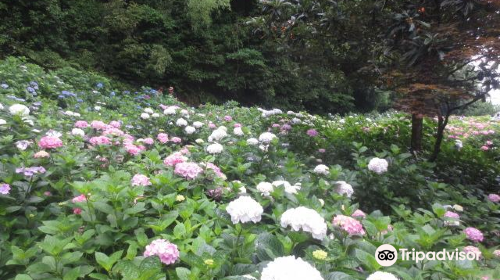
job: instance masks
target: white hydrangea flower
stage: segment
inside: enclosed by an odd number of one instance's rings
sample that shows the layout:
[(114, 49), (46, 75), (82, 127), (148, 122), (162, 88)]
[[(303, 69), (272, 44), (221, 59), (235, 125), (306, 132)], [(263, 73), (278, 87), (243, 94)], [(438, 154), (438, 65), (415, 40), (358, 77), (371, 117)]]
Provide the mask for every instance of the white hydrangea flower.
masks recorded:
[(180, 127), (183, 126), (187, 126), (188, 124), (188, 123), (185, 119), (181, 118), (180, 118), (176, 121), (176, 125)]
[(68, 116), (74, 116), (75, 113), (71, 111), (67, 110), (69, 111), (65, 111), (64, 114)]
[(320, 240), (326, 237), (327, 229), (327, 225), (323, 217), (318, 213), (314, 210), (301, 206), (300, 207), (289, 209), (282, 214), (280, 221), (282, 227), (286, 227), (291, 226), (293, 231), (298, 231), (302, 229), (303, 231), (311, 233), (313, 238)]
[(189, 111), (185, 109), (183, 109), (180, 111), (181, 115), (186, 116), (190, 115), (189, 114)]
[(209, 145), (206, 149), (208, 153), (213, 154), (218, 154), (222, 152), (223, 151), (223, 147), (222, 145), (218, 143), (216, 143)]
[(20, 104), (14, 104), (9, 107), (9, 110), (10, 114), (14, 115), (23, 116), (21, 117), (28, 116), (30, 113), (30, 111), (28, 107), (24, 105)]
[(46, 132), (46, 134), (47, 136), (59, 138), (62, 137), (63, 134), (61, 132), (53, 130), (50, 130)]
[(296, 185), (291, 185), (288, 181), (280, 180), (272, 182), (272, 185), (276, 187), (283, 186), (285, 190), (286, 193), (293, 194), (297, 194), (297, 191), (301, 189), (301, 184), (299, 183), (294, 184)]
[(398, 278), (394, 275), (390, 273), (386, 272), (378, 271), (369, 276), (366, 280), (398, 280)]
[(273, 184), (272, 184), (268, 182), (260, 182), (256, 187), (256, 188), (261, 194), (265, 196), (269, 196), (270, 194), (274, 189)]
[(233, 129), (233, 133), (238, 136), (243, 136), (244, 134), (244, 133), (241, 127), (237, 127)]
[(147, 113), (142, 113), (140, 116), (141, 118), (145, 120), (150, 118), (150, 115)]
[(82, 138), (85, 134), (85, 133), (82, 129), (78, 128), (73, 128), (71, 132), (71, 134), (77, 136), (82, 136)]
[(258, 139), (254, 138), (251, 138), (247, 139), (247, 144), (250, 145), (257, 145), (259, 143)]
[(324, 280), (319, 271), (310, 264), (300, 258), (296, 258), (295, 256), (288, 256), (284, 257), (279, 257), (268, 263), (262, 272), (261, 276), (261, 280)]
[(26, 140), (21, 140), (16, 142), (15, 143), (16, 147), (20, 150), (23, 151), (27, 149), (31, 144), (31, 142)]
[(204, 143), (204, 140), (202, 139), (197, 139), (194, 141), (198, 144), (200, 144)]
[(387, 172), (388, 167), (388, 163), (387, 160), (374, 157), (376, 158), (371, 159), (368, 165), (368, 169), (373, 172), (380, 174)]
[(338, 194), (342, 195), (346, 194), (345, 195), (350, 198), (354, 192), (353, 188), (351, 185), (344, 181), (338, 181), (334, 183), (337, 184), (336, 191)]
[(174, 107), (168, 107), (162, 112), (166, 115), (175, 115), (176, 113), (176, 109), (178, 108)]
[(190, 135), (191, 134), (193, 134), (196, 130), (196, 128), (191, 126), (186, 126), (185, 131), (186, 133)]
[(0, 110), (3, 110), (4, 108), (3, 104), (0, 103)]
[(274, 139), (278, 137), (274, 134), (269, 132), (263, 132), (259, 137), (259, 141), (265, 144), (271, 143), (270, 142)]
[(195, 121), (193, 124), (194, 127), (197, 128), (201, 128), (203, 125), (203, 123), (199, 121)]
[(263, 213), (263, 209), (261, 205), (255, 200), (248, 196), (241, 196), (227, 205), (226, 211), (230, 214), (232, 223), (235, 224), (240, 223), (246, 223), (251, 221), (255, 223), (259, 222)]
[(292, 124), (301, 124), (302, 122), (300, 119), (295, 117), (296, 118), (294, 118), (291, 120)]
[(101, 106), (96, 106), (95, 105), (94, 110), (99, 111), (101, 110)]
[(158, 113), (153, 113), (151, 116), (154, 118), (159, 118), (160, 116), (160, 114)]
[(210, 136), (208, 137), (208, 141), (211, 142), (215, 141), (219, 141), (223, 138), (227, 136), (227, 132), (223, 129), (222, 130), (221, 127), (212, 132)]
[(145, 113), (152, 114), (154, 113), (153, 109), (149, 108), (145, 108), (144, 111)]
[(6, 120), (2, 119), (0, 119), (0, 125), (5, 125), (7, 123)]
[(328, 175), (329, 173), (329, 167), (325, 165), (321, 164), (319, 165), (318, 165), (314, 168), (313, 172), (317, 174), (324, 175)]

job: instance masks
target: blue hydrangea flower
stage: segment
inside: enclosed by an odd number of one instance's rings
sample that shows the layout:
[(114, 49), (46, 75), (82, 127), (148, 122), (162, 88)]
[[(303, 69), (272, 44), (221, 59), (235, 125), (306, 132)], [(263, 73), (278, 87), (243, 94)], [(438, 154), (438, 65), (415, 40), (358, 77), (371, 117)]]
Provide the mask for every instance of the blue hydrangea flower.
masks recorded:
[(104, 87), (103, 83), (99, 83), (95, 86), (97, 86), (97, 88), (103, 88)]
[(9, 85), (4, 83), (3, 82), (0, 86), (4, 89), (8, 89), (9, 87)]
[(36, 91), (33, 87), (27, 87), (28, 92), (33, 93)]
[(114, 91), (110, 93), (110, 96), (115, 96), (116, 94)]

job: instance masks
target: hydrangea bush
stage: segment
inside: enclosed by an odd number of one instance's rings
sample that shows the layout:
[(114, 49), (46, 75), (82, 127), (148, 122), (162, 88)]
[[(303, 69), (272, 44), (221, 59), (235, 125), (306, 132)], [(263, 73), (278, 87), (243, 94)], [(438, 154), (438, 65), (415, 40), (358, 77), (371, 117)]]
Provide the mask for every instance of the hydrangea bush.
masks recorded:
[[(114, 89), (108, 80), (68, 70), (65, 75), (44, 72), (36, 66), (10, 59), (1, 63), (0, 82), (9, 86), (0, 88), (0, 279), (16, 280), (41, 279), (143, 279), (216, 280), (269, 279), (345, 279), (500, 279), (500, 199), (498, 191), (477, 190), (465, 180), (456, 183), (443, 176), (441, 166), (416, 159), (404, 152), (403, 143), (408, 136), (407, 120), (399, 113), (367, 118), (362, 116), (322, 118), (303, 113), (240, 107), (233, 103), (192, 108), (151, 89), (130, 92)], [(401, 261), (390, 267), (381, 267), (374, 259), (375, 248), (384, 243), (422, 251), (457, 250), (480, 255), (479, 261), (432, 261), (424, 263)], [(496, 153), (494, 139), (488, 151), (477, 148), (467, 159), (483, 158), (485, 152)], [(445, 158), (460, 151), (444, 149)], [(492, 124), (494, 133), (500, 131)]]

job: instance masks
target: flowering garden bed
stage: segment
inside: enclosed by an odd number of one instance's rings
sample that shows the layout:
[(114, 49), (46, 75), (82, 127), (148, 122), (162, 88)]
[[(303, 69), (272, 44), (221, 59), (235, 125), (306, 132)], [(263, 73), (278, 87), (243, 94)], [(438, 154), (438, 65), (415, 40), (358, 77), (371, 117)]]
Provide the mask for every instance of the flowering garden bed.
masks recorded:
[[(369, 279), (500, 279), (500, 197), (498, 193), (498, 124), (484, 119), (453, 120), (448, 141), (444, 144), (441, 163), (432, 164), (405, 153), (409, 129), (407, 116), (398, 113), (370, 116), (355, 115), (325, 118), (297, 112), (240, 107), (230, 102), (221, 106), (206, 105), (195, 109), (148, 88), (136, 92), (116, 91), (106, 78), (66, 69), (48, 73), (16, 59), (9, 59), (0, 65), (0, 279), (145, 279), (260, 279), (264, 280), (287, 279)], [(421, 251), (464, 251), (477, 256), (477, 260), (431, 260), (421, 263), (399, 260), (394, 266), (382, 267), (373, 256), (377, 247), (385, 243)], [(474, 122), (478, 132), (470, 131), (466, 123)], [(461, 138), (461, 146), (457, 148), (456, 138)]]

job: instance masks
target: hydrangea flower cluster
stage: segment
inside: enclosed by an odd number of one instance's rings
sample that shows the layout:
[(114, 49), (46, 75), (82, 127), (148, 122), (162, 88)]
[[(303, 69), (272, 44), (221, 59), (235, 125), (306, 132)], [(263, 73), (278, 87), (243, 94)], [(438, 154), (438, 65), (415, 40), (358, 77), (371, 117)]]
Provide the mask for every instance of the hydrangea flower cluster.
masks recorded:
[(365, 280), (398, 280), (398, 278), (394, 275), (390, 273), (386, 272), (378, 271), (373, 273)]
[(203, 172), (203, 170), (198, 164), (190, 162), (183, 162), (175, 165), (175, 168), (174, 173), (183, 177), (184, 177), (189, 180), (195, 179), (199, 174)]
[(324, 280), (319, 271), (310, 264), (300, 258), (296, 258), (295, 256), (288, 256), (284, 257), (280, 257), (275, 259), (271, 262), (266, 265), (262, 272), (261, 280), (305, 280), (303, 279), (312, 280)]
[(38, 144), (39, 147), (43, 149), (53, 149), (58, 148), (63, 146), (63, 142), (58, 137), (46, 136), (41, 138)]
[(7, 195), (9, 194), (11, 189), (9, 184), (5, 183), (1, 183), (3, 184), (0, 184), (0, 194)]
[(146, 247), (145, 251), (143, 255), (144, 257), (157, 256), (159, 257), (161, 262), (168, 265), (175, 263), (179, 257), (179, 253), (178, 249), (176, 245), (171, 243), (164, 239), (158, 239), (153, 241), (148, 245)]
[(168, 156), (167, 157), (163, 162), (166, 166), (174, 166), (178, 164), (178, 163), (182, 163), (186, 161), (188, 159), (179, 152), (176, 152)]
[(467, 246), (463, 248), (463, 252), (467, 253), (465, 254), (471, 253), (475, 255), (477, 259), (480, 259), (482, 257), (482, 253), (481, 253), (480, 249), (474, 246)]
[(488, 199), (492, 202), (496, 203), (500, 202), (500, 195), (494, 194), (489, 194), (488, 197)]
[(467, 239), (468, 239), (474, 242), (482, 242), (484, 238), (483, 233), (479, 230), (475, 228), (471, 227), (469, 227), (465, 229), (464, 232), (466, 235)]
[(147, 176), (140, 174), (135, 174), (131, 180), (132, 187), (133, 186), (148, 186), (152, 184)]
[(272, 183), (266, 182), (260, 182), (256, 187), (257, 190), (264, 196), (269, 196), (272, 191), (273, 193), (274, 188)]
[(20, 174), (21, 172), (24, 176), (29, 177), (30, 177), (36, 174), (42, 174), (46, 172), (46, 170), (44, 167), (40, 166), (41, 167), (32, 167), (26, 168), (24, 167), (20, 168), (16, 168), (16, 173)]
[(358, 209), (356, 210), (355, 210), (351, 216), (351, 217), (355, 218), (359, 218), (363, 219), (367, 216), (366, 215), (362, 210)]
[(209, 145), (206, 150), (210, 154), (218, 154), (222, 152), (224, 148), (223, 147), (222, 145), (218, 143), (216, 143)]
[(327, 175), (329, 174), (329, 170), (328, 166), (321, 164), (319, 165), (318, 165), (314, 168), (313, 172), (316, 174), (321, 175)]
[(230, 214), (233, 224), (250, 222), (256, 223), (260, 221), (263, 213), (263, 209), (261, 205), (255, 200), (248, 196), (241, 196), (235, 200), (231, 201), (227, 206), (226, 211)]
[(338, 181), (337, 180), (336, 185), (337, 183), (336, 192), (341, 195), (345, 195), (349, 198), (351, 197), (354, 192), (353, 187), (349, 184), (344, 181)]
[(361, 223), (357, 220), (353, 218), (343, 215), (339, 215), (335, 216), (332, 222), (334, 226), (335, 226), (339, 227), (350, 235), (362, 235), (366, 234)]
[(386, 172), (387, 172), (388, 167), (388, 163), (387, 160), (374, 157), (376, 158), (371, 159), (368, 165), (368, 168), (369, 170), (378, 174), (382, 174)]
[(318, 213), (314, 210), (301, 206), (300, 207), (289, 209), (283, 213), (280, 220), (281, 226), (286, 228), (286, 227), (290, 226), (293, 231), (298, 231), (302, 229), (303, 231), (311, 233), (313, 238), (321, 240), (326, 236), (327, 230), (327, 226), (325, 221), (323, 217)]

